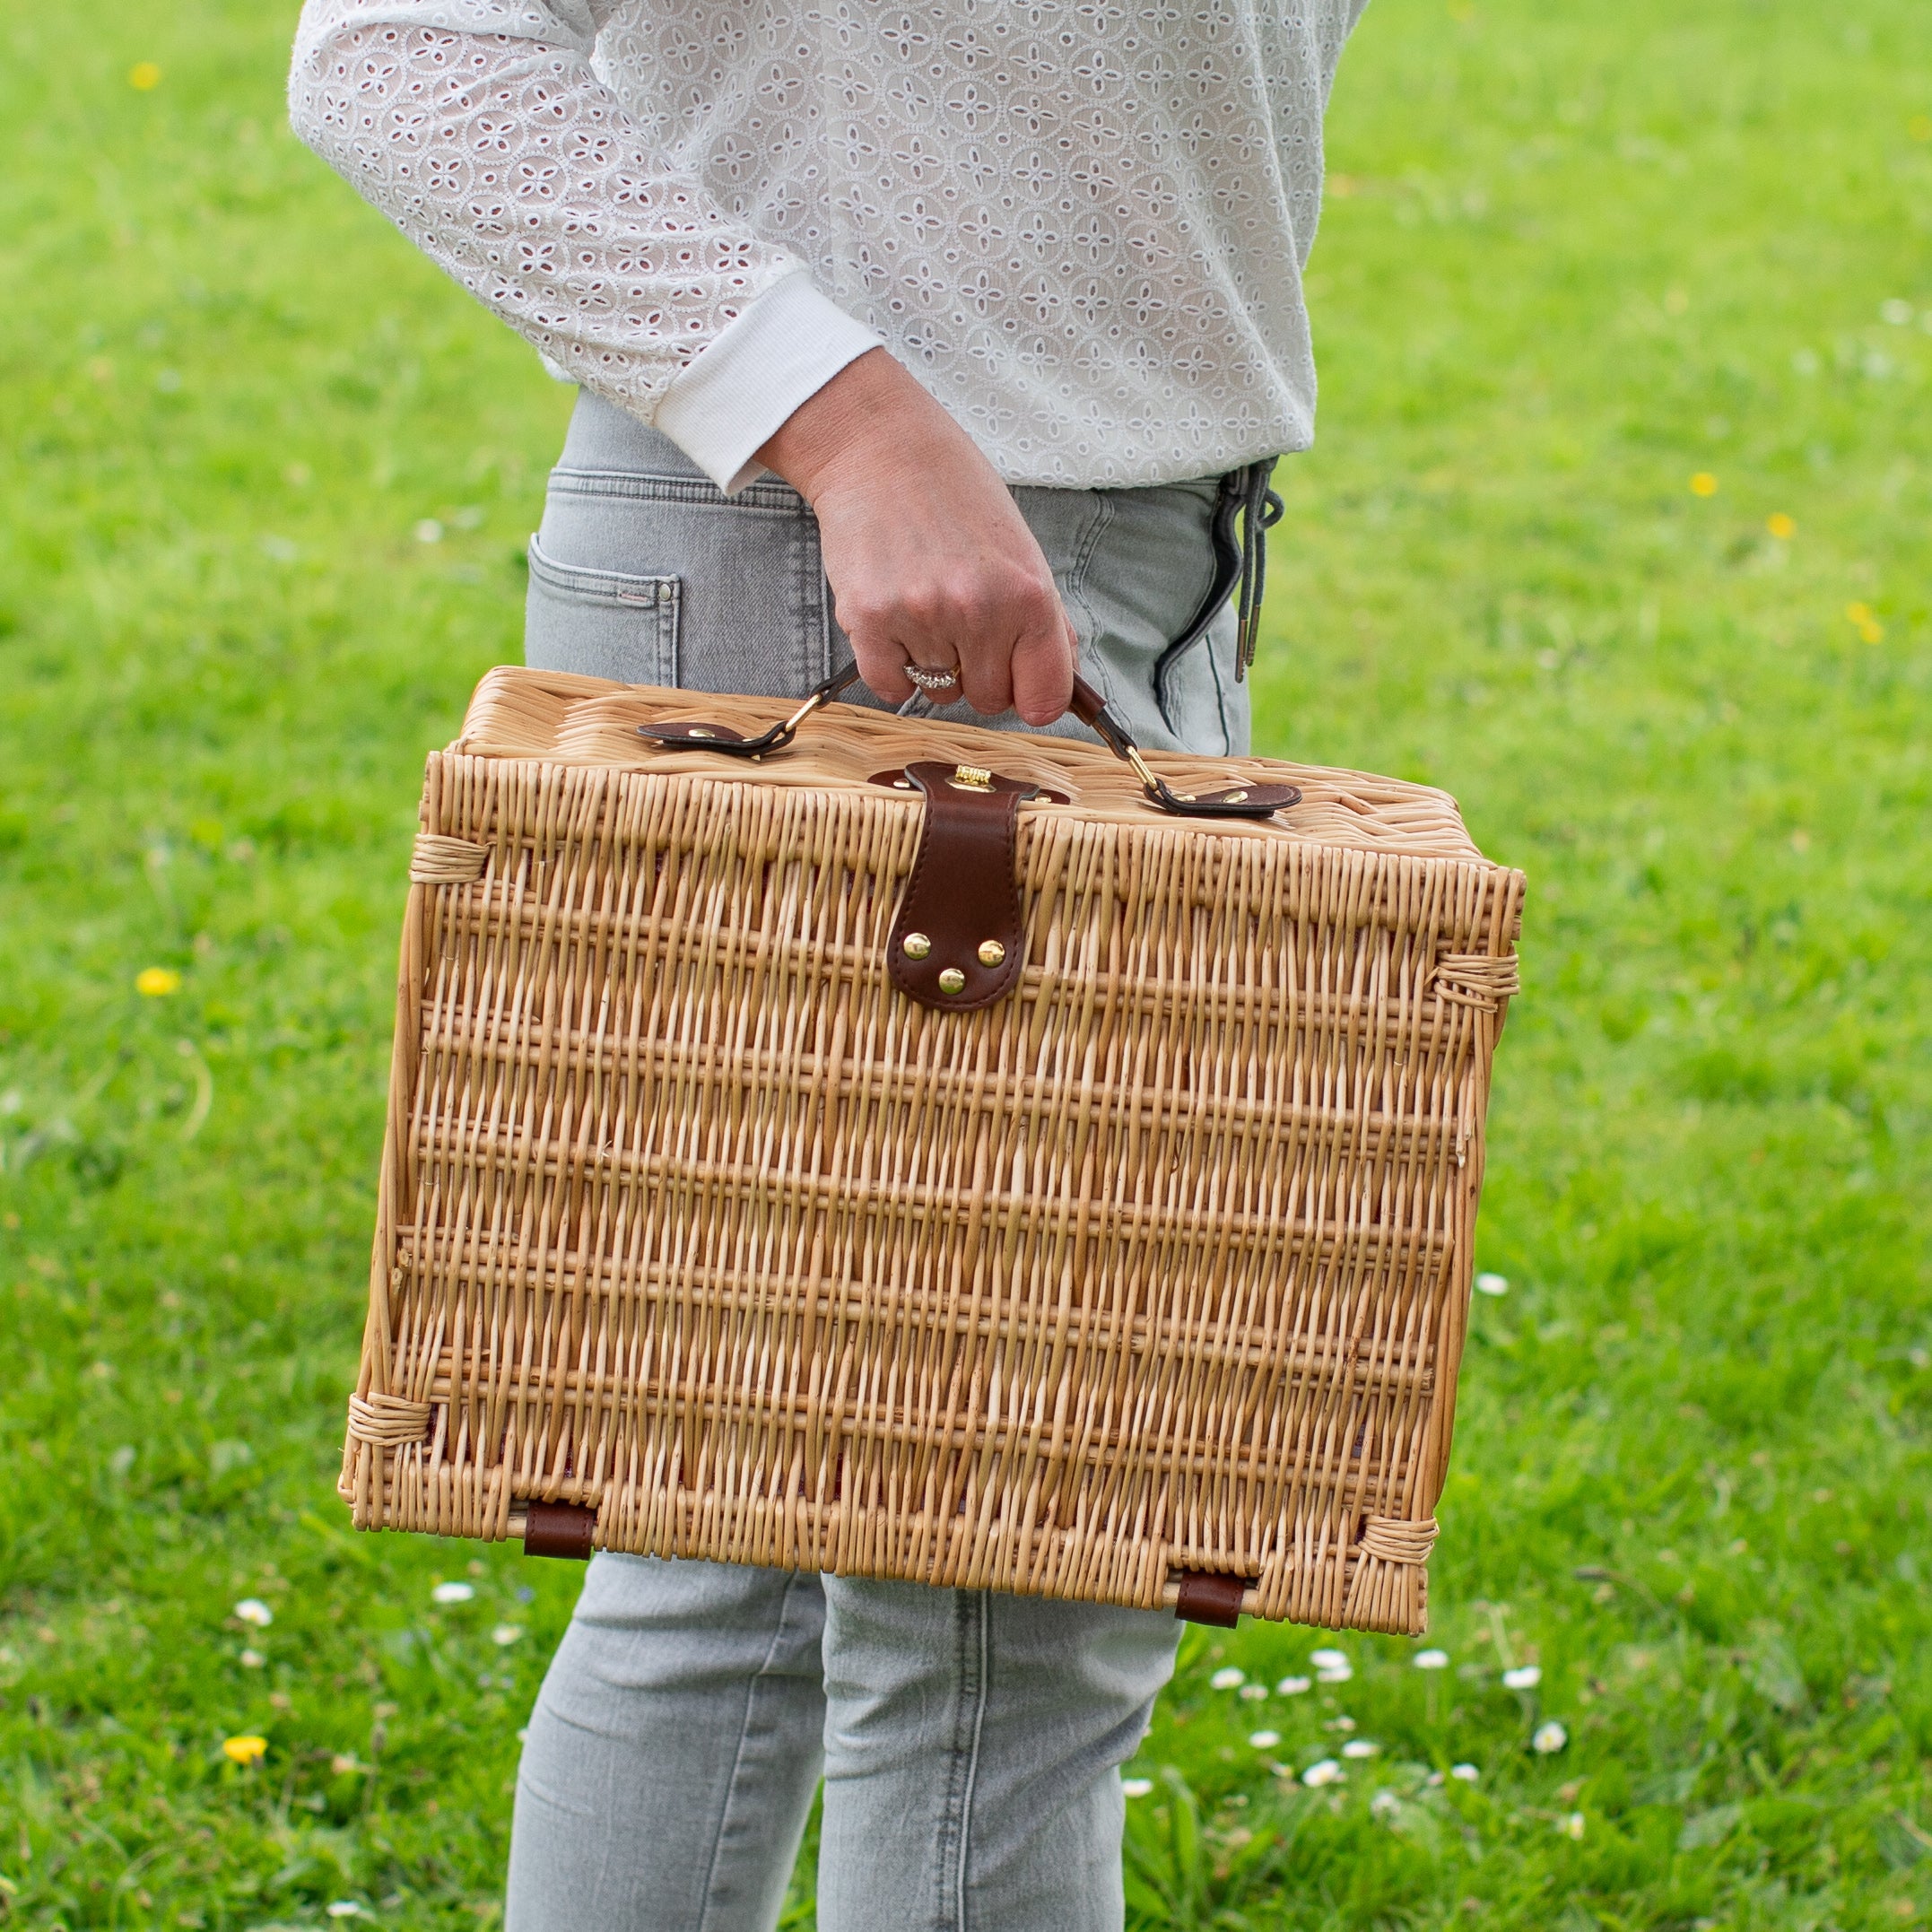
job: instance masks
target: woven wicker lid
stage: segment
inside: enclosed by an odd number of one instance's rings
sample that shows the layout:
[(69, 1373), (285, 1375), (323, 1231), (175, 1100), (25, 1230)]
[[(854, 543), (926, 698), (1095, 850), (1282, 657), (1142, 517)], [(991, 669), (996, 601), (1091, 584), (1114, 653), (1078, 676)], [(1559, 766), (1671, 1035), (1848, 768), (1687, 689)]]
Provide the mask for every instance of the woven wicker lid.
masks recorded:
[[(875, 789), (876, 775), (923, 758), (978, 766), (1041, 785), (1068, 803), (1040, 802), (1024, 809), (1142, 826), (1174, 823), (1147, 803), (1131, 770), (1097, 741), (992, 729), (934, 718), (905, 719), (857, 704), (834, 703), (808, 718), (791, 749), (754, 762), (702, 752), (663, 750), (638, 735), (639, 725), (669, 719), (712, 720), (750, 736), (786, 715), (788, 701), (615, 683), (565, 673), (500, 666), (480, 682), (452, 752), (477, 756), (668, 772), (736, 782), (849, 791)], [(1467, 834), (1454, 797), (1439, 788), (1354, 771), (1254, 757), (1231, 759), (1153, 753), (1148, 761), (1179, 790), (1210, 789), (1240, 779), (1298, 785), (1303, 802), (1269, 822), (1189, 821), (1189, 831), (1238, 838), (1284, 839), (1412, 857), (1488, 864)]]

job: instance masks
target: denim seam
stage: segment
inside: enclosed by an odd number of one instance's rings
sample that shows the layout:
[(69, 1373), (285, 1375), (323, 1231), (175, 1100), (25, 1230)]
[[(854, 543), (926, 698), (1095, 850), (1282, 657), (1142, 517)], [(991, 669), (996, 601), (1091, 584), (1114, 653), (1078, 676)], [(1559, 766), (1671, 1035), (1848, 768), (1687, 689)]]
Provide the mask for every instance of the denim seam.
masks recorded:
[(970, 1748), (966, 1774), (959, 1832), (956, 1883), (955, 1932), (969, 1932), (967, 1903), (973, 1806), (989, 1682), (989, 1629), (991, 1619), (991, 1592), (984, 1589), (977, 1593), (979, 1650), (975, 1706)]
[[(1110, 527), (1116, 515), (1110, 492), (1094, 491), (1094, 513), (1078, 544), (1067, 577), (1069, 597), (1077, 604), (1086, 619), (1090, 641), (1097, 647), (1101, 627), (1099, 616), (1085, 596), (1085, 585), (1092, 561), (1106, 531)], [(1111, 702), (1114, 693), (1105, 662), (1096, 648), (1091, 660), (1101, 684), (1102, 700)]]
[(1223, 738), (1223, 755), (1232, 756), (1231, 730), (1227, 715), (1225, 690), (1219, 664), (1214, 655), (1211, 625), (1209, 634), (1202, 640), (1214, 683), (1217, 709)]
[(697, 1932), (702, 1932), (711, 1922), (716, 1883), (726, 1832), (744, 1763), (750, 1730), (752, 1708), (758, 1684), (771, 1673), (771, 1667), (788, 1623), (792, 1593), (801, 1580), (796, 1572), (787, 1582), (771, 1630), (767, 1651), (758, 1669), (745, 1680), (744, 1707), (739, 1741), (718, 1816), (711, 1855), (708, 1864), (703, 1891), (703, 1902)]
[(778, 513), (796, 518), (804, 515), (806, 508), (797, 492), (786, 484), (753, 484), (729, 499), (709, 483), (644, 472), (572, 469), (560, 466), (550, 473), (549, 490), (559, 494), (699, 504), (712, 508)]

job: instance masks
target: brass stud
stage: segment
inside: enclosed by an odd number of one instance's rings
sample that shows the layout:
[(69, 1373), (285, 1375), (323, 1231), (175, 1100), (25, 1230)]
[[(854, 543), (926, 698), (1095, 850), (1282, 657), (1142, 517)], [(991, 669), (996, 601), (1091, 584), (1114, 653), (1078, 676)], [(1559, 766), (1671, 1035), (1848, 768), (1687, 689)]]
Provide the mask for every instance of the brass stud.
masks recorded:
[(1244, 802), (1249, 798), (1249, 793), (1245, 790), (1237, 790), (1225, 795), (1223, 802), (1228, 804), (1237, 804)]
[(931, 950), (931, 941), (927, 935), (918, 932), (908, 933), (902, 943), (903, 950), (908, 957), (916, 960), (922, 960), (927, 957)]
[(717, 735), (714, 731), (701, 727), (692, 727), (687, 731), (687, 737), (693, 739), (710, 740), (715, 739)]
[(1004, 962), (1005, 956), (1005, 947), (998, 940), (989, 939), (981, 943), (977, 949), (977, 956), (982, 964), (990, 968), (996, 968)]
[(964, 989), (966, 979), (963, 971), (956, 967), (950, 967), (942, 970), (938, 977), (938, 984), (941, 990), (949, 995), (956, 995)]

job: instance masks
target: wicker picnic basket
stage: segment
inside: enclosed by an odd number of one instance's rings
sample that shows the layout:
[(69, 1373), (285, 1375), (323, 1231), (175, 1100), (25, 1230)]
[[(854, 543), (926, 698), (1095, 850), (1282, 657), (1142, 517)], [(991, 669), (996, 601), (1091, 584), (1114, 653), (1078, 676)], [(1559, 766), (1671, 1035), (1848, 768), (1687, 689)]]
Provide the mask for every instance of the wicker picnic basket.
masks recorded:
[(370, 1312), (341, 1484), (358, 1526), (502, 1539), (555, 1554), (605, 1547), (1115, 1602), (1230, 1623), (1240, 1612), (1332, 1626), (1420, 1632), (1466, 1321), (1492, 1055), (1515, 981), (1522, 875), (1482, 858), (1446, 794), (1411, 783), (1262, 761), (1141, 755), (1090, 692), (1080, 701), (1106, 743), (996, 732), (813, 700), (776, 725), (773, 703), (502, 668), (483, 680), (457, 744), (430, 758), (407, 905)]

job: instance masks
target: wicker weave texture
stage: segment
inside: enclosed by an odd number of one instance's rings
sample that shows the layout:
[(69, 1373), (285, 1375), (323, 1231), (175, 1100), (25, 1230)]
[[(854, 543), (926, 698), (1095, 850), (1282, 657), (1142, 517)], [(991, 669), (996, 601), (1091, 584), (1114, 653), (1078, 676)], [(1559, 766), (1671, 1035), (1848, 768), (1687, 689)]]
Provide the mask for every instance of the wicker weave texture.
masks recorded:
[[(368, 1329), (342, 1479), (359, 1526), (502, 1537), (524, 1499), (591, 1504), (600, 1545), (1159, 1606), (1188, 1569), (1241, 1576), (1254, 1613), (1334, 1626), (1419, 1632), (1464, 1332), (1491, 1058), (1514, 978), (1521, 875), (1481, 859), (1440, 792), (1253, 759), (1237, 769), (1301, 784), (1308, 800), (1273, 826), (1163, 820), (1099, 747), (837, 709), (761, 766), (649, 751), (634, 735), (640, 718), (698, 716), (758, 729), (772, 704), (498, 671), (479, 693), (458, 747), (431, 758), (405, 927), (395, 1060)], [(891, 988), (883, 947), (920, 833), (919, 802), (869, 779), (914, 756), (979, 762), (1061, 791), (1019, 820), (1026, 962), (1013, 996), (979, 1013), (932, 1012)], [(1229, 772), (1225, 761), (1155, 760), (1171, 782)]]

